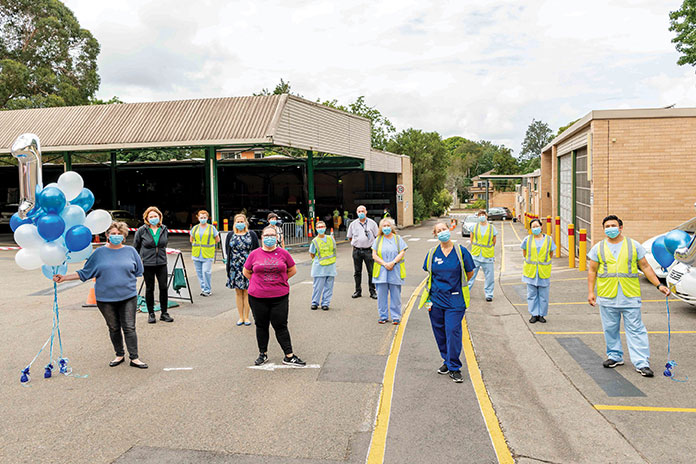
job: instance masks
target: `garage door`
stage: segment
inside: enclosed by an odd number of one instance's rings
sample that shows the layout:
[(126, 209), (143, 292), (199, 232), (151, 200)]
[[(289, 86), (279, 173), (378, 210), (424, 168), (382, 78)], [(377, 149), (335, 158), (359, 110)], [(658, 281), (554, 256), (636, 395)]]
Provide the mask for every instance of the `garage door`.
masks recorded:
[(568, 154), (559, 158), (560, 168), (560, 209), (561, 231), (561, 244), (564, 249), (568, 250), (568, 236), (567, 234), (568, 226), (572, 221), (573, 207), (572, 202), (573, 198), (572, 191), (573, 184), (572, 179), (572, 155)]
[(585, 147), (576, 151), (576, 211), (575, 213), (576, 229), (578, 240), (576, 240), (576, 246), (579, 252), (579, 229), (586, 229), (587, 233), (587, 249), (591, 249), (591, 231), (590, 224), (591, 214), (590, 195), (591, 191), (590, 186), (590, 181), (588, 180), (587, 163), (588, 159), (587, 154), (587, 148)]

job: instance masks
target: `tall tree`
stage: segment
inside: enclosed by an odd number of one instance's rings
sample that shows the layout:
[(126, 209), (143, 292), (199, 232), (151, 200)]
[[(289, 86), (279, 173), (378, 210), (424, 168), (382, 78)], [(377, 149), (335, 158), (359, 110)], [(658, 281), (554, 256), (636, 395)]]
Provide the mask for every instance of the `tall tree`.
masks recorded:
[(371, 143), (373, 148), (384, 150), (396, 131), (391, 121), (384, 116), (381, 112), (374, 107), (367, 105), (364, 96), (359, 96), (354, 102), (350, 103), (347, 107), (339, 104), (337, 100), (324, 100), (326, 101), (317, 100), (317, 103), (367, 118), (371, 121)]
[(289, 81), (285, 81), (281, 78), (279, 83), (275, 87), (272, 92), (268, 88), (264, 88), (258, 93), (253, 93), (254, 96), (263, 96), (276, 95), (289, 94), (301, 97), (303, 96), (290, 90), (293, 90)]
[(71, 10), (58, 0), (0, 0), (0, 109), (11, 109), (88, 104), (98, 88), (100, 81), (97, 71), (97, 59), (100, 49), (98, 42), (89, 31), (81, 27)]
[(550, 127), (542, 121), (533, 119), (527, 129), (520, 153), (520, 157), (522, 160), (526, 160), (539, 157), (543, 148), (553, 139), (553, 133)]
[(684, 0), (680, 9), (669, 13), (670, 24), (669, 31), (675, 32), (676, 36), (671, 40), (675, 45), (676, 50), (681, 54), (677, 62), (680, 65), (688, 64), (693, 66), (696, 65), (696, 0)]

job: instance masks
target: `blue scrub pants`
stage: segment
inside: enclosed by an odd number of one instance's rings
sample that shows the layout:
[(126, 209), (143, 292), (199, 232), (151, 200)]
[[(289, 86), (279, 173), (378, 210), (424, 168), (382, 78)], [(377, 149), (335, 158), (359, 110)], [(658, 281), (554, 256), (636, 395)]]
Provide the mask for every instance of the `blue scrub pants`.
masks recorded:
[(211, 279), (213, 258), (208, 259), (198, 260), (194, 259), (193, 261), (202, 292), (209, 293), (211, 292)]
[(485, 277), (485, 281), (484, 292), (486, 298), (493, 298), (493, 294), (495, 282), (494, 269), (494, 262), (479, 262), (474, 259), (475, 267), (471, 278), (468, 283), (468, 286), (470, 290), (472, 289), (476, 279), (479, 269), (483, 269)]
[(302, 237), (303, 235), (303, 229), (304, 229), (302, 225), (297, 225), (296, 223), (295, 232), (295, 237)]
[(400, 321), (401, 317), (401, 285), (385, 283), (375, 283), (378, 298), (379, 320), (387, 320), (388, 318), (389, 312), (391, 312), (392, 321)]
[(533, 316), (545, 316), (548, 314), (549, 296), (550, 286), (543, 287), (527, 283), (527, 300), (529, 313)]
[(637, 369), (645, 367), (649, 367), (649, 344), (647, 330), (642, 321), (641, 312), (641, 307), (634, 307), (616, 308), (600, 306), (600, 312), (606, 345), (607, 357), (616, 361), (623, 361), (623, 353), (620, 335), (620, 326), (621, 316), (623, 315), (627, 344), (631, 361)]
[(312, 305), (329, 306), (332, 298), (334, 282), (334, 276), (325, 276), (323, 277), (314, 277), (313, 280)]
[(444, 310), (433, 306), (429, 312), (432, 329), (442, 358), (447, 367), (451, 371), (460, 371), (462, 367), (460, 359), (460, 355), (462, 347), (462, 322), (465, 312), (465, 308), (450, 309)]

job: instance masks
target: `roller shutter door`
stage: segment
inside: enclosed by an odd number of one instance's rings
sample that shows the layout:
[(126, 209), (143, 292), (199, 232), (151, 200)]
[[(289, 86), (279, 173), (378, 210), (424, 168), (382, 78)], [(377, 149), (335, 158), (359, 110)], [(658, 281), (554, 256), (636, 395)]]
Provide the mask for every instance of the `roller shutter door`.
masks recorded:
[(576, 150), (576, 204), (575, 219), (576, 233), (578, 240), (576, 240), (576, 246), (579, 252), (579, 229), (586, 229), (587, 233), (587, 250), (591, 249), (591, 214), (590, 195), (591, 191), (590, 182), (588, 179), (587, 164), (588, 160), (587, 151), (587, 147)]
[(568, 226), (573, 220), (573, 194), (572, 190), (573, 186), (572, 172), (573, 174), (572, 163), (572, 155), (569, 153), (559, 158), (560, 184), (560, 209), (561, 231), (561, 247), (568, 250)]

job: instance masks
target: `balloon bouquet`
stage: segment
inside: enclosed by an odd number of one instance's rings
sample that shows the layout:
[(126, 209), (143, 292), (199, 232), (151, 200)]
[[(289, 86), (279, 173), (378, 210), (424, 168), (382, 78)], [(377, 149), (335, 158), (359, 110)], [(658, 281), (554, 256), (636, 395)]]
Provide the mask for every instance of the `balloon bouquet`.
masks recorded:
[[(67, 263), (76, 263), (86, 260), (92, 253), (92, 236), (105, 232), (113, 220), (106, 210), (95, 210), (87, 214), (94, 204), (94, 194), (84, 186), (82, 177), (74, 171), (64, 172), (56, 182), (43, 187), (40, 142), (36, 135), (27, 133), (18, 137), (10, 150), (18, 162), (19, 171), (20, 203), (18, 210), (11, 218), (10, 225), (16, 242), (21, 248), (15, 256), (15, 263), (24, 270), (41, 269), (44, 276), (52, 280), (54, 275), (67, 273)], [(72, 370), (68, 365), (69, 360), (64, 357), (59, 324), (59, 309), (57, 299), (57, 284), (53, 282), (54, 295), (53, 310), (53, 328), (50, 336), (34, 358), (22, 371), (20, 380), (24, 385), (30, 381), (30, 368), (45, 348), (50, 344), (49, 362), (45, 367), (44, 377), (49, 379), (56, 366), (61, 374), (70, 375)], [(53, 342), (57, 335), (61, 355), (56, 363), (53, 358)]]

